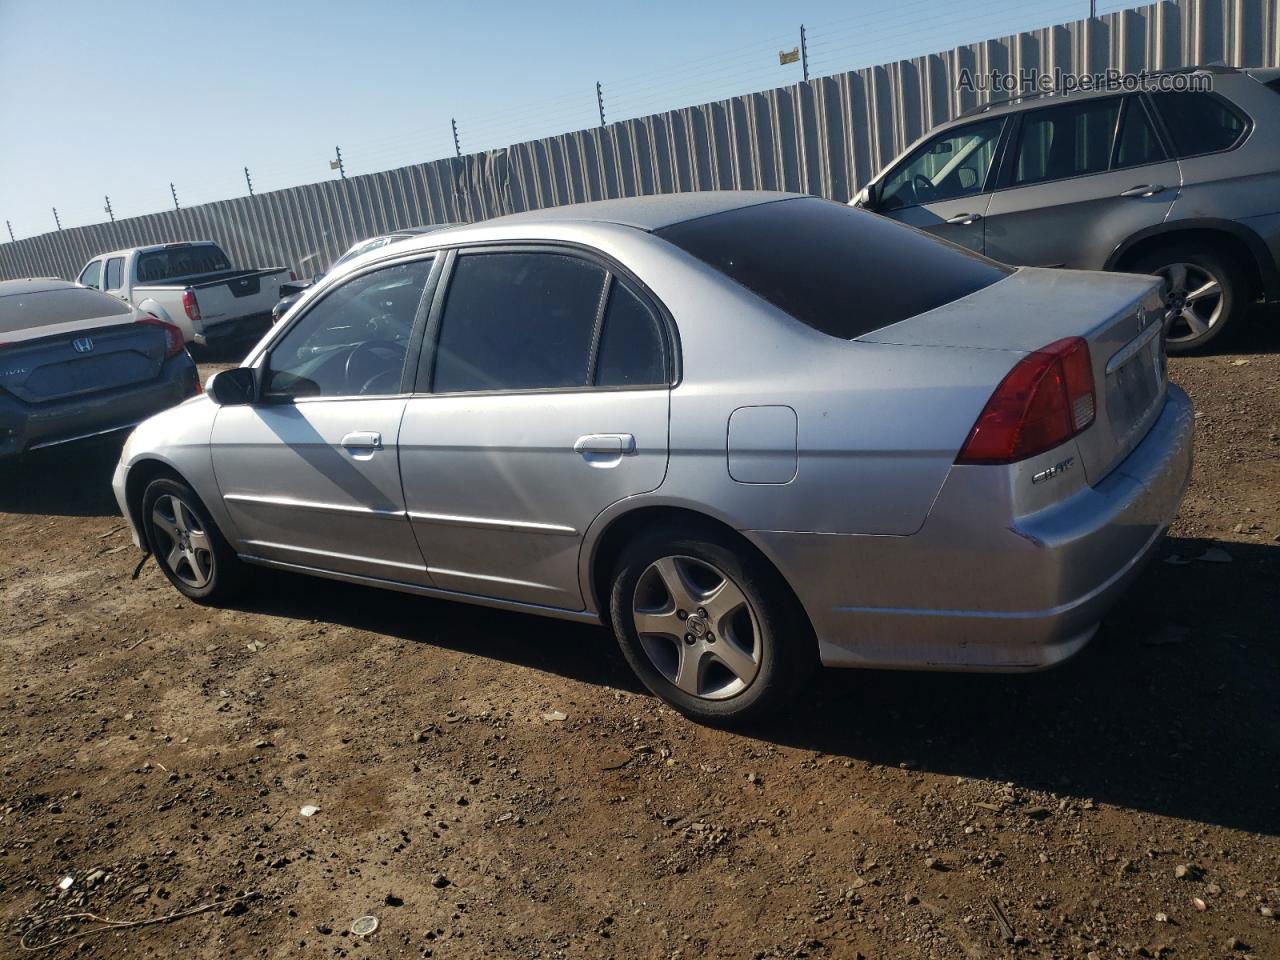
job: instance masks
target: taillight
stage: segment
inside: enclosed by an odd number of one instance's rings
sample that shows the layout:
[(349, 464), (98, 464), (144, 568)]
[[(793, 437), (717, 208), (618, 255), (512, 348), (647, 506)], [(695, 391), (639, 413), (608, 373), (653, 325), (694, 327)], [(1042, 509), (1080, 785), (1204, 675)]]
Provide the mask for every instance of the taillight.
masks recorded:
[(184, 310), (190, 320), (194, 323), (199, 323), (201, 319), (201, 315), (199, 305), (194, 291), (188, 290), (184, 292), (182, 301)]
[(183, 333), (177, 326), (151, 315), (147, 315), (136, 321), (141, 324), (159, 326), (163, 331), (166, 337), (166, 348), (164, 356), (166, 360), (182, 352), (185, 346)]
[(1095, 418), (1094, 380), (1088, 344), (1083, 338), (1074, 337), (1059, 340), (1022, 358), (1004, 378), (987, 403), (972, 429), (955, 462), (962, 464), (1008, 464), (1039, 454), (1059, 445), (1087, 428)]
[(295, 271), (291, 270), (289, 272), (289, 278), (290, 282), (296, 282), (297, 278)]

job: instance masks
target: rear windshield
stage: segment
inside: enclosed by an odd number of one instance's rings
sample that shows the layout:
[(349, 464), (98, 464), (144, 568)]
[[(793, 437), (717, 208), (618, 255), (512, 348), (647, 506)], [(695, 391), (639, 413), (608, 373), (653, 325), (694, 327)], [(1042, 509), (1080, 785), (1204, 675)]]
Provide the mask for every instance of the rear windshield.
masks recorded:
[(851, 339), (965, 297), (1007, 276), (1012, 270), (983, 257), (877, 215), (830, 201), (813, 198), (798, 198), (746, 207), (676, 224), (655, 231), (660, 236), (698, 258), (807, 325), (833, 337)]
[(131, 307), (115, 298), (90, 289), (69, 288), (63, 289), (18, 293), (0, 296), (0, 339), (7, 333), (63, 323), (129, 314)]
[(138, 283), (160, 283), (170, 279), (215, 272), (230, 269), (228, 258), (217, 246), (207, 244), (195, 246), (167, 249), (139, 254), (137, 270)]

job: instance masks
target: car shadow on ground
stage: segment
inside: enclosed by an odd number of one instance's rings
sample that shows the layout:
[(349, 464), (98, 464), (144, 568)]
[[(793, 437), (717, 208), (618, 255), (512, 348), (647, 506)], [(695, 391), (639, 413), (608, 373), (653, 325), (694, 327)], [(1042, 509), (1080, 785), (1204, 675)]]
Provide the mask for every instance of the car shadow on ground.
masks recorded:
[(0, 462), (0, 513), (58, 516), (108, 516), (120, 514), (110, 484), (128, 430), (105, 436), (29, 452), (21, 456)]
[(1236, 320), (1220, 336), (1196, 353), (1201, 356), (1234, 356), (1242, 354), (1280, 354), (1280, 304), (1256, 304)]
[[(1041, 674), (1014, 676), (823, 670), (794, 710), (746, 733), (769, 742), (880, 764), (995, 780), (1173, 817), (1272, 834), (1280, 832), (1280, 663), (1276, 650), (1274, 616), (1280, 605), (1280, 547), (1171, 539), (1164, 552), (1188, 562), (1156, 562), (1145, 572), (1084, 653), (1061, 667)], [(369, 588), (337, 583), (319, 592), (308, 578), (261, 571), (269, 585), (247, 597), (243, 609), (271, 615), (323, 620), (545, 671), (593, 684), (641, 692), (608, 632), (600, 628), (399, 594), (381, 593), (377, 603), (369, 603)], [(1230, 562), (1195, 560), (1211, 547), (1228, 554)]]

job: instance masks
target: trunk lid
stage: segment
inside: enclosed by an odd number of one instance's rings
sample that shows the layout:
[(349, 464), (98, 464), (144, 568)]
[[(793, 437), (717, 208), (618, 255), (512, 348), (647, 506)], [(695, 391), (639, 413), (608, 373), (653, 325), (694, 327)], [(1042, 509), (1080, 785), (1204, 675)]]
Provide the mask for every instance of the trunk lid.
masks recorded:
[(39, 404), (131, 385), (153, 379), (159, 375), (166, 351), (166, 335), (160, 325), (136, 323), (132, 315), (122, 317), (79, 321), (35, 328), (21, 333), (5, 335), (7, 342), (0, 345), (0, 389), (29, 404)]
[(1133, 275), (1031, 268), (1023, 268), (1007, 278), (962, 299), (857, 338), (862, 341), (925, 347), (1003, 350), (1011, 353), (1010, 368), (1018, 357), (1065, 337), (1081, 337), (1088, 341), (1095, 382), (1096, 421), (1075, 438), (1088, 483), (1097, 485), (1142, 439), (1160, 414), (1167, 388), (1167, 369), (1162, 331), (1164, 310), (1160, 279)]

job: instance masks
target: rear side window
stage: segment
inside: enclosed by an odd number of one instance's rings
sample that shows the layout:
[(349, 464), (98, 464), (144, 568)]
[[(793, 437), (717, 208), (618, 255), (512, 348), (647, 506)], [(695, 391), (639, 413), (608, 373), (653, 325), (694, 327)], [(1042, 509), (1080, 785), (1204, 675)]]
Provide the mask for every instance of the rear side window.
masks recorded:
[(437, 393), (491, 390), (518, 390), (587, 386), (592, 345), (606, 277), (605, 269), (580, 259), (552, 253), (481, 253), (459, 255), (449, 286), (437, 345), (432, 389)]
[(1023, 115), (1015, 158), (1013, 184), (1019, 185), (1104, 172), (1109, 166), (1117, 119), (1121, 102), (1119, 98), (1091, 100), (1028, 112)]
[(102, 267), (102, 261), (96, 259), (86, 267), (79, 278), (79, 283), (87, 287), (91, 287), (96, 289), (100, 288), (100, 284)]
[(121, 288), (122, 284), (123, 258), (112, 258), (106, 261), (105, 272), (105, 276), (103, 288), (107, 290), (117, 290)]
[(1209, 94), (1189, 92), (1151, 93), (1153, 100), (1171, 136), (1177, 157), (1185, 157), (1226, 150), (1236, 145), (1246, 130), (1246, 121), (1222, 100)]
[(170, 279), (229, 270), (231, 265), (225, 254), (216, 246), (209, 244), (171, 248), (139, 254), (137, 270), (139, 283), (161, 283)]
[(1137, 99), (1130, 98), (1125, 107), (1116, 149), (1116, 168), (1129, 167), (1162, 161), (1166, 159), (1165, 154), (1145, 109)]
[(131, 308), (117, 299), (88, 289), (66, 288), (0, 296), (0, 336), (22, 330), (91, 319), (119, 317), (130, 313)]
[(875, 214), (817, 198), (797, 198), (751, 206), (675, 224), (656, 231), (658, 235), (701, 260), (806, 325), (836, 338), (852, 339), (974, 293), (1007, 276), (1012, 270), (971, 252)]
[(623, 284), (615, 279), (609, 292), (596, 363), (595, 385), (610, 387), (656, 385), (668, 382), (665, 341), (658, 319), (644, 302)]

